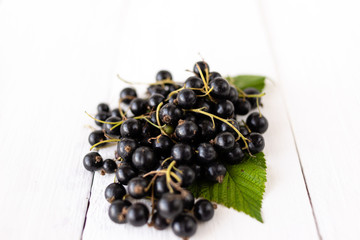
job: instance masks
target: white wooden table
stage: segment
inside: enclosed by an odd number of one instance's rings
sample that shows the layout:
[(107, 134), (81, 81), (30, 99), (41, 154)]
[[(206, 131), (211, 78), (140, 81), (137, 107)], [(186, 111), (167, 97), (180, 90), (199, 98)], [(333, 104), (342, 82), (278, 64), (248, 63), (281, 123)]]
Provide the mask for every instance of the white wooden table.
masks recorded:
[[(224, 74), (250, 73), (269, 76), (274, 82), (267, 82), (263, 113), (269, 119), (270, 127), (265, 136), (267, 145), (265, 151), (268, 167), (268, 181), (262, 209), (264, 225), (244, 214), (220, 206), (212, 221), (200, 225), (194, 239), (360, 239), (360, 158), (358, 153), (360, 144), (360, 96), (360, 19), (358, 1), (288, 1), (284, 0), (264, 1), (176, 1), (72, 0), (53, 1), (43, 0), (0, 0), (0, 206), (0, 239), (151, 239), (177, 239), (170, 230), (160, 231), (145, 227), (140, 228), (112, 223), (107, 216), (108, 205), (103, 196), (104, 188), (113, 180), (113, 176), (103, 176), (85, 171), (81, 159), (89, 150), (87, 139), (90, 130), (83, 126), (94, 123), (84, 113), (85, 109), (94, 114), (97, 103), (104, 101), (115, 105), (120, 89), (126, 85), (116, 78), (117, 72), (128, 80), (151, 82), (157, 70), (169, 68), (177, 80), (182, 81), (189, 75), (184, 70), (192, 67), (200, 52), (212, 69)], [(103, 150), (104, 157), (113, 155), (113, 150)]]

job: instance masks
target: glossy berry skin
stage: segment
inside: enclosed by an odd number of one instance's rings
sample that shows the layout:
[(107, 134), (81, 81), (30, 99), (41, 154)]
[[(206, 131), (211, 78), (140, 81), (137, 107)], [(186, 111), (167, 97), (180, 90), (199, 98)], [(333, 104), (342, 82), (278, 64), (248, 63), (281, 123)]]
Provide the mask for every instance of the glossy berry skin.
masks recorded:
[(120, 100), (124, 103), (129, 104), (132, 100), (136, 98), (137, 96), (136, 90), (133, 88), (124, 88), (120, 93)]
[(147, 109), (147, 101), (144, 99), (140, 98), (136, 98), (131, 101), (129, 106), (131, 111), (134, 115), (134, 116), (138, 116), (146, 113)]
[(206, 179), (210, 181), (217, 182), (221, 183), (226, 173), (226, 169), (224, 165), (220, 163), (216, 162), (215, 162), (203, 168), (204, 172), (203, 174)]
[(109, 208), (108, 214), (111, 220), (116, 223), (126, 223), (126, 216), (127, 210), (131, 204), (129, 201), (125, 200), (125, 201), (120, 200), (116, 200), (112, 202)]
[(137, 175), (136, 171), (129, 165), (127, 164), (123, 164), (117, 169), (116, 173), (116, 177), (120, 184), (127, 185), (128, 183), (131, 179), (136, 177)]
[(142, 146), (140, 147), (138, 147), (134, 152), (132, 156), (132, 163), (135, 168), (141, 171), (149, 171), (153, 169), (156, 164), (157, 160), (156, 161), (155, 155), (151, 148)]
[(168, 193), (169, 191), (168, 186), (167, 188), (166, 177), (167, 176), (163, 175), (157, 177), (154, 183), (154, 194), (156, 198), (161, 198), (163, 194)]
[(128, 192), (130, 196), (136, 199), (140, 199), (146, 196), (147, 194), (147, 192), (145, 190), (148, 184), (148, 182), (145, 178), (141, 177), (134, 177), (136, 178), (132, 178), (128, 183)]
[[(252, 88), (251, 87), (249, 88), (244, 89), (244, 92), (248, 95), (256, 95), (260, 94), (260, 91), (256, 90), (258, 89)], [(251, 97), (247, 98), (246, 99), (250, 102), (251, 106), (251, 109), (255, 109), (257, 106), (257, 98)], [(259, 98), (259, 104), (261, 104), (261, 98)]]
[(153, 85), (149, 87), (148, 86), (147, 91), (149, 94), (151, 96), (155, 94), (159, 94), (164, 96), (166, 95), (166, 91), (165, 88), (159, 85)]
[[(194, 76), (189, 77), (187, 80), (186, 80), (184, 84), (185, 84), (185, 88), (203, 88), (204, 86), (203, 82), (201, 78)], [(195, 91), (199, 92), (198, 90)]]
[(197, 227), (197, 223), (194, 217), (188, 214), (180, 214), (180, 215), (176, 217), (172, 223), (172, 229), (175, 235), (176, 235), (182, 238), (186, 239), (192, 236), (196, 233)]
[[(210, 113), (213, 108), (213, 106), (212, 102), (204, 100), (204, 98), (198, 98), (193, 108), (202, 108), (202, 111), (208, 112)], [(202, 116), (204, 115), (200, 115), (198, 116)]]
[(233, 148), (235, 144), (235, 138), (231, 133), (227, 132), (222, 132), (224, 133), (219, 133), (214, 140), (215, 145), (216, 149), (220, 150), (221, 151), (227, 151)]
[(137, 227), (142, 226), (146, 224), (149, 218), (149, 211), (147, 207), (144, 204), (140, 203), (136, 203), (134, 204), (128, 208), (127, 217), (127, 221), (132, 225)]
[(178, 162), (178, 163), (185, 164), (189, 164), (191, 163), (192, 155), (192, 150), (190, 145), (185, 144), (181, 143), (178, 143), (174, 145), (171, 150), (171, 156), (174, 158), (172, 159)]
[(120, 132), (122, 137), (131, 138), (135, 139), (140, 137), (142, 132), (142, 127), (140, 121), (130, 118), (126, 120), (120, 125)]
[(168, 80), (172, 80), (172, 76), (170, 72), (166, 70), (163, 70), (159, 71), (156, 75), (156, 81)]
[(198, 124), (199, 128), (199, 139), (203, 140), (204, 141), (208, 141), (216, 136), (217, 130), (216, 126), (215, 124), (215, 129), (211, 120), (204, 119)]
[(247, 137), (246, 136), (250, 134), (249, 130), (244, 126), (240, 126), (239, 129), (240, 132), (243, 136)]
[(109, 112), (110, 110), (109, 105), (105, 103), (100, 103), (99, 105), (98, 103), (97, 110), (99, 112)]
[(187, 121), (196, 122), (197, 118), (195, 114), (191, 112), (188, 112), (184, 114), (182, 118), (182, 119)]
[[(229, 125), (227, 123), (223, 122), (222, 121), (219, 125), (219, 131), (222, 132), (229, 132), (234, 135), (235, 139), (236, 138), (238, 137), (238, 133)], [(229, 122), (233, 125), (232, 126), (234, 126), (238, 131), (240, 128), (239, 122), (234, 119), (229, 119), (228, 122)]]
[(196, 176), (194, 170), (188, 166), (184, 165), (178, 167), (178, 169), (183, 172), (181, 173), (177, 171), (176, 174), (181, 180), (181, 187), (187, 187), (191, 185), (194, 181)]
[(122, 184), (116, 183), (111, 183), (111, 184), (107, 186), (104, 193), (105, 197), (106, 200), (111, 203), (116, 200), (122, 200), (126, 193), (126, 191)]
[(194, 122), (190, 121), (179, 121), (179, 125), (175, 128), (175, 134), (178, 139), (182, 142), (190, 142), (195, 139), (196, 136), (198, 132), (198, 127)]
[[(105, 120), (111, 116), (108, 112), (100, 112), (95, 115), (95, 119), (96, 119), (103, 121), (107, 121)], [(95, 121), (95, 124), (99, 126), (103, 126), (104, 124), (101, 122)]]
[(257, 112), (253, 112), (255, 113), (252, 113), (247, 117), (246, 122), (247, 126), (249, 127), (252, 132), (263, 133), (268, 129), (268, 122), (266, 118), (262, 115), (261, 117), (260, 114)]
[(229, 94), (227, 98), (230, 101), (234, 103), (234, 102), (238, 100), (239, 96), (239, 94), (237, 90), (234, 86), (230, 86)]
[(137, 142), (133, 139), (129, 138), (120, 138), (121, 141), (117, 143), (117, 152), (120, 157), (125, 161), (129, 161), (132, 159), (132, 155), (135, 150), (138, 146)]
[[(120, 134), (120, 126), (118, 126), (113, 129), (112, 129), (115, 125), (116, 124), (111, 124), (105, 123), (103, 127), (106, 133), (110, 135), (112, 135), (119, 136)], [(115, 117), (110, 117), (105, 120), (107, 122), (120, 122), (121, 120), (121, 118)]]
[(220, 77), (221, 79), (221, 74), (220, 74), (217, 72), (210, 72), (209, 81), (209, 82), (215, 79), (215, 78), (219, 78)]
[(265, 145), (265, 141), (262, 135), (258, 133), (253, 133), (255, 132), (251, 133), (250, 133), (248, 137), (246, 138), (248, 138), (250, 142), (248, 142), (249, 151), (253, 154), (259, 153), (260, 152), (264, 149)]
[(115, 172), (117, 169), (117, 165), (115, 161), (111, 159), (106, 159), (105, 161), (104, 159), (103, 165), (103, 169), (106, 173), (110, 174)]
[(174, 143), (172, 141), (169, 137), (165, 135), (160, 135), (162, 136), (155, 138), (157, 139), (152, 140), (152, 147), (155, 153), (160, 156), (169, 156), (171, 152), (171, 149)]
[(245, 115), (249, 113), (251, 109), (252, 108), (250, 103), (247, 99), (241, 98), (240, 98), (234, 102), (235, 112), (236, 114), (241, 115)]
[(190, 191), (186, 190), (184, 190), (181, 194), (181, 196), (183, 200), (184, 209), (187, 210), (191, 211), (193, 208), (195, 200), (194, 196)]
[(180, 86), (173, 84), (166, 84), (164, 85), (165, 95), (163, 96), (167, 96), (169, 93), (174, 91), (180, 88)]
[(197, 148), (196, 159), (196, 163), (200, 165), (207, 165), (210, 163), (215, 161), (217, 157), (217, 153), (212, 145), (208, 143), (201, 143)]
[(110, 113), (112, 117), (113, 116), (121, 118), (121, 116), (118, 108), (113, 109)]
[(157, 209), (158, 211), (161, 216), (167, 219), (172, 219), (182, 212), (183, 210), (183, 202), (180, 195), (171, 193), (165, 193), (167, 194), (163, 194), (159, 201), (158, 200)]
[[(240, 162), (244, 159), (245, 155), (243, 152), (239, 143), (235, 143), (234, 147), (228, 151), (221, 155), (224, 157), (222, 157), (223, 161), (227, 163), (232, 165), (242, 163)], [(240, 141), (242, 141), (241, 139)]]
[(173, 104), (177, 97), (177, 93), (176, 93), (172, 95), (171, 96), (169, 99), (169, 103)]
[(95, 171), (101, 169), (101, 168), (103, 165), (103, 160), (99, 153), (95, 152), (91, 152), (87, 154), (86, 154), (84, 158), (83, 159), (83, 164), (86, 170), (94, 172)]
[[(106, 140), (106, 138), (103, 131), (101, 130), (96, 130), (92, 132), (91, 132), (88, 138), (88, 140), (91, 146), (102, 141)], [(106, 144), (106, 143), (105, 144), (101, 144), (98, 146), (102, 146)]]
[(159, 114), (159, 117), (162, 122), (162, 123), (167, 124), (174, 126), (177, 125), (177, 124), (179, 120), (182, 116), (182, 110), (175, 105), (171, 103), (168, 103), (161, 107)]
[(209, 201), (205, 199), (201, 199), (195, 203), (194, 210), (194, 215), (198, 221), (205, 222), (211, 220), (214, 215), (214, 209), (213, 204)]
[(163, 217), (157, 212), (156, 211), (152, 217), (152, 221), (151, 221), (154, 227), (158, 230), (162, 230), (166, 229), (169, 225), (169, 224), (166, 218)]
[(214, 106), (214, 113), (218, 116), (223, 118), (227, 118), (231, 117), (234, 113), (234, 106), (232, 102), (228, 100), (221, 100), (216, 104)]
[(179, 92), (178, 93), (177, 98), (177, 102), (178, 106), (179, 106), (184, 109), (191, 109), (194, 105), (195, 104), (197, 99), (196, 95), (194, 91), (190, 89), (184, 89)]
[(148, 104), (151, 109), (156, 109), (156, 108), (158, 105), (159, 104), (165, 99), (164, 95), (158, 94), (160, 93), (156, 93), (152, 95), (151, 95), (149, 99), (148, 100)]
[(213, 89), (210, 94), (212, 96), (220, 99), (225, 98), (229, 95), (230, 87), (228, 81), (222, 78), (215, 78), (214, 80), (210, 81), (209, 87), (210, 89), (213, 88)]
[(206, 78), (206, 70), (209, 74), (210, 70), (209, 65), (204, 61), (200, 61), (198, 62), (194, 65), (193, 70), (196, 75), (201, 78), (201, 75), (199, 69), (199, 67), (204, 78)]

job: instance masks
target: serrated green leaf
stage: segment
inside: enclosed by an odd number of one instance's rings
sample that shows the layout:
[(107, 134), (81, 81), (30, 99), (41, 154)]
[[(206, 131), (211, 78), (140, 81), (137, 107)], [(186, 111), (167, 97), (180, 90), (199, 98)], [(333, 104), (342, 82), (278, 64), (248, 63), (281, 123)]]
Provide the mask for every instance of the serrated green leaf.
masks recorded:
[(266, 172), (266, 164), (263, 152), (261, 152), (252, 157), (248, 156), (241, 164), (235, 165), (226, 165), (227, 172), (222, 183), (196, 182), (189, 189), (194, 195), (196, 198), (201, 197), (220, 204), (230, 208), (233, 208), (238, 211), (242, 211), (261, 222), (263, 222), (261, 214), (261, 209), (264, 190), (265, 192)]
[(230, 77), (226, 77), (227, 80), (238, 88), (243, 90), (244, 89), (250, 87), (256, 88), (257, 89), (261, 92), (264, 89), (265, 85), (265, 81), (266, 77), (262, 76), (250, 75), (237, 75), (239, 76)]

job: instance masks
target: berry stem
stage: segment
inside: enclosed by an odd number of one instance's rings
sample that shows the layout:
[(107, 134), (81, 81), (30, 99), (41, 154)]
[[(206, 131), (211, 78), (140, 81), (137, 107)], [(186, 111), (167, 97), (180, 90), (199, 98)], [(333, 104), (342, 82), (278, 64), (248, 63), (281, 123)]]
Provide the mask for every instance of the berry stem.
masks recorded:
[(163, 162), (161, 164), (162, 167), (165, 163), (173, 158), (172, 156), (169, 157), (163, 160)]
[(93, 117), (88, 113), (85, 111), (85, 112), (89, 117), (98, 122), (100, 122), (104, 124), (116, 124), (119, 122), (108, 122), (97, 119)]
[(171, 171), (172, 167), (176, 164), (176, 161), (172, 161), (168, 167), (166, 171), (166, 180), (167, 186), (171, 194), (172, 193), (174, 192), (174, 191), (171, 185)]
[(97, 146), (104, 143), (113, 142), (118, 142), (122, 140), (119, 139), (110, 139), (102, 141), (101, 141), (93, 145), (92, 146), (90, 149), (91, 150)]
[[(159, 115), (160, 108), (163, 106), (163, 102), (162, 102), (157, 106), (156, 113), (156, 119), (159, 127), (160, 125), (161, 127)], [(167, 135), (163, 129), (162, 126), (160, 129), (160, 130), (163, 135)]]
[[(202, 80), (204, 84), (204, 87), (207, 93), (209, 91), (209, 87), (207, 82), (204, 77), (202, 71), (197, 63), (196, 66), (198, 69)], [(213, 102), (215, 102), (213, 98), (209, 95), (210, 100)]]

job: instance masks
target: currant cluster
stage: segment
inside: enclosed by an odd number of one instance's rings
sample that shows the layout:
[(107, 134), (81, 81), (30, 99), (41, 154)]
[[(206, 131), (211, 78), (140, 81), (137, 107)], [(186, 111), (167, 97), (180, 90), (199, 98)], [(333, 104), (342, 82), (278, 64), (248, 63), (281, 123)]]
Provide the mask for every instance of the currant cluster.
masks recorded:
[[(130, 87), (124, 89), (120, 92), (119, 107), (110, 111), (108, 104), (100, 103), (97, 108), (98, 112), (94, 118), (97, 125), (103, 129), (93, 131), (88, 138), (92, 148), (100, 148), (113, 143), (117, 144), (115, 158), (103, 160), (98, 152), (89, 152), (82, 161), (86, 169), (90, 171), (101, 170), (102, 174), (115, 172), (116, 180), (105, 189), (105, 198), (111, 204), (108, 212), (111, 220), (117, 223), (129, 223), (134, 226), (141, 226), (147, 224), (161, 230), (170, 225), (176, 235), (185, 239), (195, 234), (198, 222), (208, 221), (213, 217), (215, 205), (206, 199), (195, 200), (193, 195), (187, 188), (196, 181), (222, 182), (226, 173), (226, 165), (241, 163), (246, 155), (252, 155), (262, 151), (265, 145), (262, 134), (268, 129), (268, 120), (258, 111), (250, 112), (256, 108), (260, 109), (262, 95), (256, 88), (238, 89), (232, 85), (217, 72), (211, 72), (208, 64), (202, 60), (194, 65), (193, 74), (182, 84), (173, 81), (171, 73), (167, 71), (159, 71), (156, 76), (156, 82), (149, 85), (146, 98), (138, 97), (136, 90)], [(151, 210), (137, 199), (151, 199)], [(246, 116), (246, 121), (239, 120), (239, 116)]]

